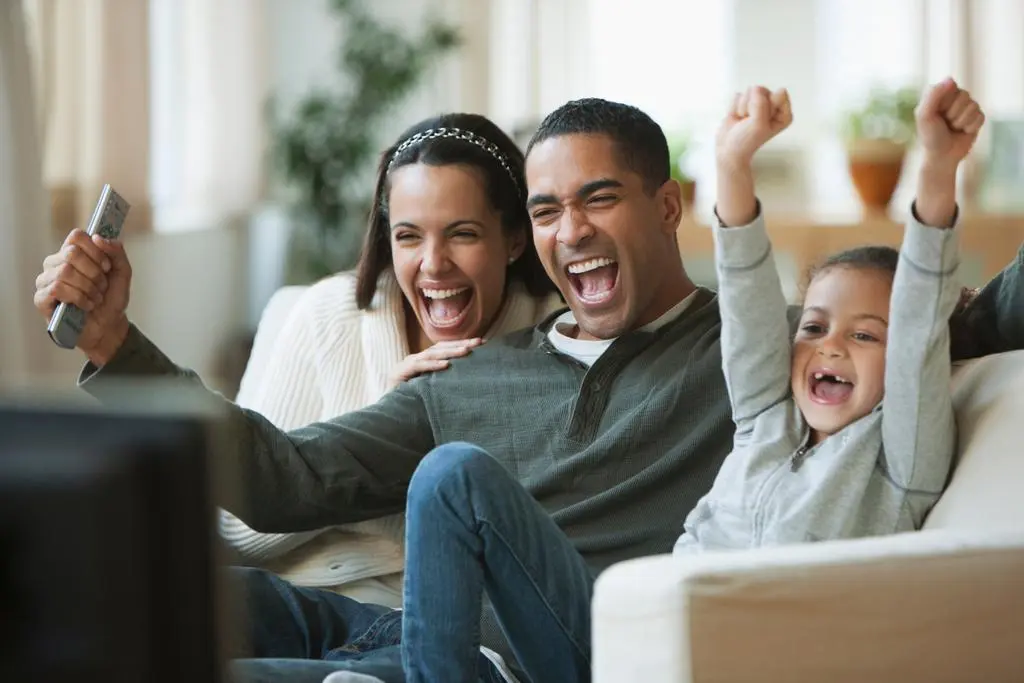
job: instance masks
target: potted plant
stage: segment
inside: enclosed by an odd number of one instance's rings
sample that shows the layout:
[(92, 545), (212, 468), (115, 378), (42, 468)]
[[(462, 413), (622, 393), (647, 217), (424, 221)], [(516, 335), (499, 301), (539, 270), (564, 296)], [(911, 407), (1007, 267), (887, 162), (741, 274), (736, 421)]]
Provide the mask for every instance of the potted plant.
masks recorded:
[(456, 28), (435, 18), (428, 20), (414, 37), (379, 19), (366, 0), (330, 0), (332, 9), (341, 24), (343, 35), (337, 58), (338, 84), (332, 88), (315, 90), (298, 103), (294, 111), (282, 116), (270, 103), (271, 155), (287, 195), (292, 229), (287, 281), (296, 284), (311, 282), (354, 265), (372, 198), (373, 172), (383, 142), (378, 135), (383, 120), (420, 85), (425, 75), (439, 60), (462, 42)]
[(907, 150), (913, 141), (915, 130), (914, 111), (918, 101), (918, 91), (913, 88), (884, 89), (875, 87), (861, 107), (847, 112), (842, 123), (851, 180), (865, 208), (870, 211), (885, 212), (900, 179)]
[(689, 173), (687, 169), (688, 155), (692, 147), (692, 137), (687, 133), (678, 132), (668, 137), (669, 146), (671, 177), (681, 184), (684, 210), (692, 211), (696, 196), (696, 180)]

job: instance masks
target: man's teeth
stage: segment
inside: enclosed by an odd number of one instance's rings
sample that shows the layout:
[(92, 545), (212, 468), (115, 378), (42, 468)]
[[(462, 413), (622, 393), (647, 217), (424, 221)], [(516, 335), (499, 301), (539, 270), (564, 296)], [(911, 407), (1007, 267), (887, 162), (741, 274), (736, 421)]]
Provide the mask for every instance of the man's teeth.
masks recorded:
[(570, 274), (580, 274), (594, 270), (615, 263), (612, 259), (606, 258), (596, 258), (587, 261), (570, 264), (567, 269)]
[(828, 373), (814, 372), (814, 378), (819, 381), (827, 377), (831, 378), (839, 383), (851, 383), (850, 381), (840, 376), (836, 375), (826, 374)]
[(459, 288), (439, 289), (420, 289), (425, 297), (431, 299), (444, 299), (453, 297), (466, 291), (469, 287), (463, 287)]

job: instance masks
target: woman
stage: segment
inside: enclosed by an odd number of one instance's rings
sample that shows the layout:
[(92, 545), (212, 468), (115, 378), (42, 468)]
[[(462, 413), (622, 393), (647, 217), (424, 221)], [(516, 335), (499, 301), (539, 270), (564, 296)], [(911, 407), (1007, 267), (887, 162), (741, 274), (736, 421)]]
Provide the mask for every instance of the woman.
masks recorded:
[[(534, 324), (563, 305), (536, 257), (526, 210), (522, 151), (487, 118), (471, 114), (451, 114), (416, 123), (382, 154), (364, 247), (356, 270), (323, 280), (306, 291), (278, 336), (261, 384), (251, 388), (244, 379), (239, 403), (264, 415), (284, 430), (355, 410), (376, 401), (390, 386), (424, 372), (443, 370), (451, 358), (467, 354), (482, 339)], [(260, 534), (227, 512), (222, 514), (221, 534), (246, 562), (263, 565), (297, 584), (328, 587), (361, 600), (396, 606), (401, 602), (402, 518), (398, 517), (300, 534)]]
[[(451, 358), (467, 354), (484, 339), (532, 325), (563, 305), (534, 252), (526, 210), (523, 154), (511, 139), (484, 116), (456, 113), (428, 119), (408, 129), (381, 157), (368, 228), (357, 269), (322, 280), (304, 292), (271, 345), (270, 357), (258, 384), (244, 378), (239, 403), (260, 413), (285, 430), (371, 405), (394, 384), (423, 373), (443, 370)], [(402, 529), (400, 518), (298, 534), (259, 534), (225, 511), (221, 533), (246, 563), (263, 565), (299, 584), (328, 587), (372, 603), (398, 605), (401, 600)], [(80, 258), (82, 234), (76, 230), (58, 253), (47, 258), (37, 284), (36, 306), (47, 318), (58, 300), (79, 304), (90, 310), (97, 293), (91, 290), (89, 265)], [(111, 333), (85, 331), (79, 345), (89, 356), (91, 336), (110, 337)], [(61, 274), (65, 263), (84, 269)], [(90, 316), (91, 327), (103, 321)]]

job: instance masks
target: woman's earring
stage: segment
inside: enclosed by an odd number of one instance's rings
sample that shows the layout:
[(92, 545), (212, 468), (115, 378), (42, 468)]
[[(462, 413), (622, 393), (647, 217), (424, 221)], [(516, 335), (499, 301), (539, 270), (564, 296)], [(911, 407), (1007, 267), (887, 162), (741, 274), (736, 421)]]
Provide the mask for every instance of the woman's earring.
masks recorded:
[(513, 264), (516, 260), (516, 257), (512, 256), (514, 257), (510, 257), (508, 261), (509, 265)]

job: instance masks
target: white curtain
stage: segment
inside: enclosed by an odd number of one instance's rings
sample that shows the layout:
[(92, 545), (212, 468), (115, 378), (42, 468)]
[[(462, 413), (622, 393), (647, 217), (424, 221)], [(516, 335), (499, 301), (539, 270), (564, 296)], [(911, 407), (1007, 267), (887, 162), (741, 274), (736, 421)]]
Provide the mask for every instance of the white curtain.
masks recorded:
[(151, 37), (152, 154), (151, 181), (157, 229), (167, 231), (215, 227), (252, 209), (263, 193), (265, 133), (264, 108), (268, 90), (268, 50), (264, 3), (249, 0), (148, 0), (152, 14)]
[(488, 113), (495, 121), (509, 130), (538, 123), (548, 113), (570, 99), (594, 94), (591, 58), (591, 18), (594, 11), (589, 0), (491, 0), (488, 33), (490, 71), (488, 81)]
[(15, 0), (6, 4), (23, 5), (30, 13), (34, 52), (34, 69), (38, 79), (37, 95), (43, 123), (43, 177), (50, 196), (53, 226), (58, 235), (87, 221), (104, 183), (112, 183), (133, 207), (126, 228), (134, 232), (148, 229), (150, 222), (148, 175), (150, 145), (149, 120), (149, 65), (148, 4), (146, 0)]
[(48, 350), (44, 324), (32, 308), (33, 283), (44, 256), (52, 247), (49, 238), (47, 201), (42, 182), (41, 137), (38, 125), (32, 81), (32, 65), (26, 37), (26, 24), (22, 5), (18, 2), (0, 2), (0, 243), (0, 341), (0, 385), (18, 384), (42, 369)]

